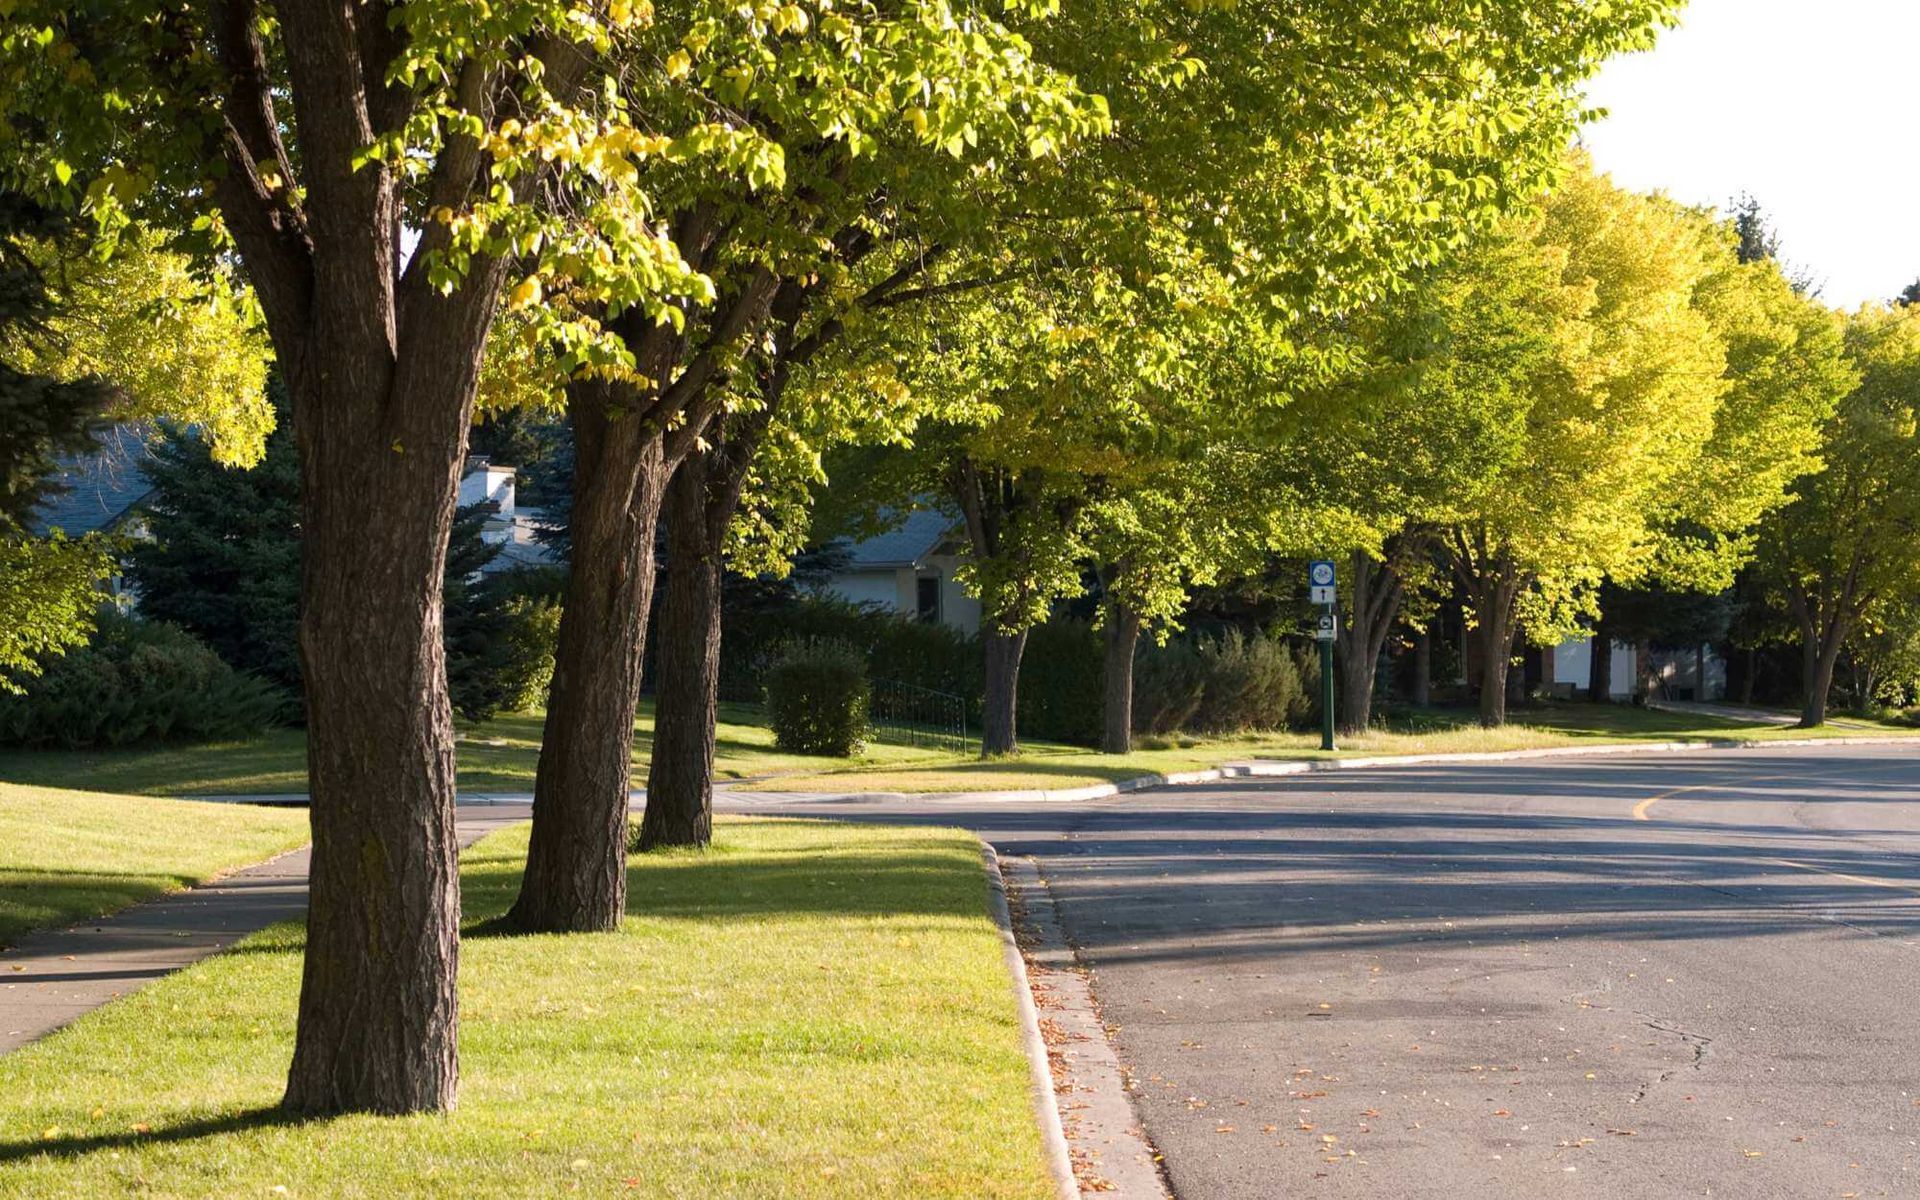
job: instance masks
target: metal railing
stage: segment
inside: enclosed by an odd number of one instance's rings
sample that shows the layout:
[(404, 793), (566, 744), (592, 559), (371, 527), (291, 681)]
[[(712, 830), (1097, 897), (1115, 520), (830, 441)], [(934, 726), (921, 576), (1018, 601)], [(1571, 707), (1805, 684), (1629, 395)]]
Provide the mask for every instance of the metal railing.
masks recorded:
[(875, 736), (891, 742), (963, 753), (978, 749), (978, 740), (969, 735), (967, 719), (968, 706), (965, 697), (895, 680), (878, 679), (871, 681), (869, 721)]

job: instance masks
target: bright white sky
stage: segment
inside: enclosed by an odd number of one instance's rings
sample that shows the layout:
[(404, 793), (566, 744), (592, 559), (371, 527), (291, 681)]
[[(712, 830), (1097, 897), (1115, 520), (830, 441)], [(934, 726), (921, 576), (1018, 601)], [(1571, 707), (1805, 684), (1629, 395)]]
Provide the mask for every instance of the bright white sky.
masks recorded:
[(1768, 212), (1782, 241), (1783, 257), (1819, 280), (1824, 301), (1848, 309), (1870, 299), (1889, 299), (1920, 274), (1920, 153), (1913, 122), (1920, 29), (1920, 0), (1690, 0), (1680, 28), (1666, 32), (1652, 52), (1607, 63), (1589, 90), (1590, 102), (1611, 112), (1582, 134), (1599, 168), (1634, 190), (1663, 189), (1681, 201), (1724, 207), (1741, 192), (1751, 192)]

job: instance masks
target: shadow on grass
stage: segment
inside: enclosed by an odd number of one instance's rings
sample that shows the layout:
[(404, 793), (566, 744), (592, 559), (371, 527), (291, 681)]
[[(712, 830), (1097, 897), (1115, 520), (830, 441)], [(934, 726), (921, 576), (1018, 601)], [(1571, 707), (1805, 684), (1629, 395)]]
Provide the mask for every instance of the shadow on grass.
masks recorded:
[[(791, 915), (865, 917), (915, 916), (970, 918), (984, 913), (980, 858), (971, 848), (887, 850), (869, 846), (815, 846), (787, 851), (730, 852), (724, 827), (714, 848), (704, 851), (671, 850), (629, 855), (627, 919), (631, 920), (756, 921)], [(467, 918), (463, 938), (515, 937), (526, 934), (505, 916), (520, 888), (524, 859), (517, 844), (511, 851), (469, 853), (462, 873), (462, 906)]]
[(155, 1144), (180, 1143), (262, 1128), (289, 1128), (319, 1123), (327, 1119), (299, 1115), (276, 1106), (243, 1110), (226, 1116), (196, 1119), (154, 1128), (144, 1132), (130, 1130), (114, 1133), (59, 1135), (28, 1140), (0, 1141), (0, 1164), (40, 1157), (74, 1158), (100, 1151), (114, 1151)]

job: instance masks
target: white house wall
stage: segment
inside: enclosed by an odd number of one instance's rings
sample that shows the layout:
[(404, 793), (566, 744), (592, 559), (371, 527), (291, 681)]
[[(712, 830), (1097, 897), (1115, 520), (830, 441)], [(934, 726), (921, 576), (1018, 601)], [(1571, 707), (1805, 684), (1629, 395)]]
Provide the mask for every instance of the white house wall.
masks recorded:
[[(1553, 678), (1556, 683), (1572, 685), (1577, 693), (1584, 693), (1591, 685), (1591, 638), (1579, 638), (1553, 646)], [(1634, 649), (1629, 645), (1615, 641), (1612, 652), (1610, 694), (1616, 697), (1630, 697), (1635, 677)]]

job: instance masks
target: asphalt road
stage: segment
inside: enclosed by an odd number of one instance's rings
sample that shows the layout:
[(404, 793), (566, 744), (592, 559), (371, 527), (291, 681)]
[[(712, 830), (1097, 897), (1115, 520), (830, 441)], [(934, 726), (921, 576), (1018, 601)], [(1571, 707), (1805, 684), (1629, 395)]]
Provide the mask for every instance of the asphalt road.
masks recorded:
[(1053, 888), (1067, 933), (1093, 967), (1095, 993), (1141, 1088), (1142, 1114), (1180, 1197), (1920, 1197), (1920, 753), (1856, 747), (1418, 767), (1171, 788), (1099, 802), (1044, 806), (814, 805), (784, 810), (972, 825), (1006, 854), (1032, 854)]

